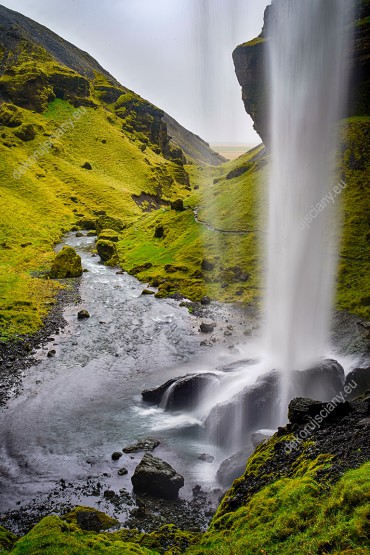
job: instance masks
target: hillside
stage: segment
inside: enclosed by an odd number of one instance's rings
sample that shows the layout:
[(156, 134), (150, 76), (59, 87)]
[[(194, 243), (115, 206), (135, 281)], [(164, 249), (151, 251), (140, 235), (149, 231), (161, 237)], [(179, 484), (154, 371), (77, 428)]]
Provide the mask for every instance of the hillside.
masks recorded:
[(121, 85), (91, 57), (44, 27), (17, 13), (0, 6), (0, 148), (1, 154), (0, 177), (0, 193), (3, 210), (0, 222), (0, 306), (1, 334), (3, 338), (36, 331), (40, 327), (43, 317), (54, 302), (58, 283), (45, 279), (53, 258), (53, 247), (65, 232), (77, 226), (82, 218), (94, 216), (99, 211), (123, 220), (125, 226), (143, 213), (142, 199), (150, 198), (159, 206), (189, 194), (189, 177), (184, 165), (187, 161), (181, 145), (187, 150), (190, 140), (192, 162), (220, 163), (219, 156), (208, 148), (206, 144), (171, 119), (171, 131), (176, 137), (176, 145), (168, 132), (164, 112)]

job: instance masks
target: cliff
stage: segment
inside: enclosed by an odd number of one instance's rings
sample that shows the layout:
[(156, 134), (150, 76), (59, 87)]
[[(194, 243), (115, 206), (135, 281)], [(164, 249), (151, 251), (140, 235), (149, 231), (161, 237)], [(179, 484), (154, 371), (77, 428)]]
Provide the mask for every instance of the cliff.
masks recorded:
[[(264, 23), (260, 36), (246, 43), (240, 45), (233, 51), (233, 57), (237, 79), (242, 89), (242, 98), (247, 112), (253, 119), (255, 129), (265, 144), (268, 144), (268, 123), (269, 119), (268, 108), (268, 86), (266, 70), (269, 22), (273, 15), (274, 4), (266, 8), (264, 16)], [(348, 117), (357, 115), (362, 116), (370, 113), (370, 84), (369, 80), (370, 70), (370, 3), (366, 0), (362, 0), (357, 3), (354, 15), (353, 28), (354, 36), (353, 49), (348, 63), (351, 68), (351, 86), (346, 113)]]

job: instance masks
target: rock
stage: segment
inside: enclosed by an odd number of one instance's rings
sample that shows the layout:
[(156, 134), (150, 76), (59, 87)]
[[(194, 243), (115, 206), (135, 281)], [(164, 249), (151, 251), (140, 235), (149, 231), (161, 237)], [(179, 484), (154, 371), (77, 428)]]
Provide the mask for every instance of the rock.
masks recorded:
[(154, 237), (157, 238), (163, 238), (164, 236), (164, 227), (162, 226), (157, 226), (155, 230)]
[(83, 169), (92, 170), (92, 166), (89, 162), (86, 162), (81, 166)]
[(198, 459), (208, 463), (212, 463), (214, 461), (215, 457), (209, 454), (203, 453), (198, 457)]
[(344, 370), (340, 364), (333, 359), (326, 359), (303, 371), (297, 371), (292, 374), (292, 385), (295, 396), (308, 397), (322, 401), (329, 400), (338, 393), (342, 391), (345, 380), (345, 375)]
[(127, 468), (123, 467), (118, 470), (118, 474), (119, 476), (123, 476), (128, 474), (128, 472)]
[(53, 350), (48, 351), (47, 356), (49, 358), (55, 357), (56, 353), (56, 350), (52, 349)]
[[(346, 377), (344, 389), (346, 393), (346, 398), (349, 400), (355, 399), (357, 397), (364, 394), (366, 391), (370, 390), (370, 366), (365, 368), (357, 368), (351, 371)], [(346, 391), (346, 387), (352, 390), (348, 394)]]
[(149, 454), (145, 454), (142, 460), (136, 468), (131, 479), (135, 493), (145, 493), (156, 497), (168, 499), (176, 499), (180, 488), (184, 487), (184, 478), (179, 474), (166, 462)]
[(216, 323), (212, 321), (202, 321), (200, 325), (199, 330), (204, 333), (212, 333), (215, 327), (216, 327)]
[(97, 219), (93, 217), (83, 216), (77, 223), (78, 226), (83, 229), (87, 231), (96, 231), (96, 223)]
[(178, 199), (171, 203), (171, 209), (177, 211), (184, 211), (185, 209), (183, 204), (183, 200), (182, 199)]
[(78, 312), (77, 317), (80, 320), (86, 319), (90, 318), (90, 314), (89, 313), (86, 309), (83, 309)]
[(96, 245), (97, 251), (102, 261), (103, 262), (107, 262), (111, 260), (116, 254), (116, 247), (114, 242), (109, 240), (102, 239), (97, 241)]
[(119, 460), (122, 457), (123, 453), (121, 452), (115, 451), (117, 452), (113, 452), (111, 456), (112, 460), (115, 461)]
[(36, 136), (36, 132), (34, 126), (31, 124), (23, 124), (22, 126), (15, 131), (15, 135), (23, 141), (26, 142), (33, 140)]
[(253, 446), (249, 446), (229, 457), (222, 462), (217, 472), (216, 476), (217, 480), (222, 486), (226, 487), (230, 486), (235, 479), (239, 477), (244, 473), (246, 466), (247, 461), (253, 452)]
[(320, 417), (320, 424), (325, 421), (329, 422), (335, 418), (342, 417), (352, 411), (348, 401), (342, 402), (339, 398), (337, 403), (315, 401), (311, 399), (298, 397), (294, 399), (289, 403), (288, 414), (289, 421), (293, 424), (303, 425), (315, 419), (315, 417)]
[(77, 524), (82, 530), (98, 532), (102, 531), (102, 524), (98, 516), (95, 512), (91, 511), (78, 511), (76, 515)]
[(180, 292), (176, 291), (176, 292), (167, 297), (173, 299), (177, 301), (182, 301), (184, 298), (182, 294)]
[(154, 295), (155, 293), (156, 292), (148, 289), (144, 289), (141, 294), (142, 295)]
[(252, 433), (251, 437), (251, 441), (254, 448), (255, 448), (259, 445), (273, 436), (276, 431), (277, 430), (264, 429), (262, 429)]
[(201, 302), (202, 305), (210, 305), (211, 301), (210, 297), (208, 296), (203, 296), (200, 302)]
[(121, 219), (110, 216), (97, 212), (97, 214), (100, 214), (96, 221), (96, 228), (99, 234), (105, 230), (110, 230), (110, 232), (114, 232), (119, 233), (125, 228), (125, 225)]
[(143, 439), (138, 441), (137, 443), (124, 447), (122, 451), (125, 453), (132, 453), (142, 451), (152, 451), (160, 444), (159, 440), (148, 437), (148, 438)]
[(56, 256), (52, 265), (50, 273), (50, 277), (53, 279), (74, 278), (80, 277), (83, 273), (81, 261), (81, 258), (72, 247), (68, 246), (64, 246), (60, 252)]
[(211, 261), (206, 259), (203, 259), (201, 265), (201, 269), (205, 271), (211, 271), (213, 270), (215, 265), (214, 262)]
[(133, 275), (136, 275), (149, 269), (152, 267), (152, 263), (148, 262), (141, 265), (136, 266), (131, 269), (129, 273)]
[(116, 493), (112, 490), (105, 490), (103, 494), (104, 498), (110, 500), (112, 500), (116, 498)]
[(110, 229), (104, 229), (99, 233), (98, 240), (105, 240), (114, 242), (118, 242), (119, 240), (119, 235), (117, 231)]
[(77, 232), (76, 234), (76, 238), (79, 238), (84, 236), (82, 232)]
[(161, 404), (165, 409), (172, 410), (182, 410), (192, 408), (199, 402), (205, 391), (211, 387), (219, 381), (219, 377), (212, 373), (203, 373), (199, 374), (190, 374), (167, 382), (160, 387), (149, 390), (142, 391), (142, 396), (144, 400), (153, 404)]

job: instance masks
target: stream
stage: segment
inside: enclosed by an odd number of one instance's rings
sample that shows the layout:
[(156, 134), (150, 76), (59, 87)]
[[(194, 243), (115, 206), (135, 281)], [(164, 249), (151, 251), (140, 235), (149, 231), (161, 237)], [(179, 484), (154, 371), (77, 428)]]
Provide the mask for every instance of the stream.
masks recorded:
[[(113, 510), (96, 492), (96, 484), (103, 489), (132, 491), (131, 476), (143, 453), (125, 455), (117, 462), (112, 461), (111, 454), (127, 445), (147, 436), (154, 437), (162, 441), (153, 454), (168, 462), (185, 477), (185, 485), (179, 493), (183, 499), (191, 498), (192, 488), (197, 484), (209, 490), (215, 487), (215, 473), (225, 454), (221, 449), (207, 443), (204, 430), (189, 414), (170, 414), (162, 409), (149, 407), (141, 401), (141, 391), (160, 384), (173, 377), (214, 368), (221, 363), (231, 363), (241, 354), (232, 343), (241, 340), (251, 318), (235, 308), (210, 307), (210, 311), (219, 309), (218, 338), (213, 347), (199, 346), (205, 334), (199, 332), (199, 320), (173, 299), (157, 299), (152, 295), (141, 295), (144, 285), (134, 277), (103, 265), (98, 257), (92, 254), (95, 238), (68, 234), (63, 243), (73, 246), (80, 255), (85, 272), (81, 281), (80, 294), (82, 301), (78, 306), (67, 306), (63, 314), (69, 324), (35, 355), (40, 362), (24, 373), (21, 392), (10, 400), (0, 414), (0, 470), (1, 512), (49, 503), (49, 508), (64, 502), (97, 506), (109, 513)], [(212, 464), (198, 459), (201, 453), (210, 453), (216, 458)], [(76, 314), (83, 308), (88, 310), (91, 318), (79, 321)], [(118, 476), (117, 471), (123, 465), (129, 470), (127, 476)], [(225, 326), (239, 330), (224, 335)], [(56, 351), (54, 358), (46, 355), (51, 349)]]

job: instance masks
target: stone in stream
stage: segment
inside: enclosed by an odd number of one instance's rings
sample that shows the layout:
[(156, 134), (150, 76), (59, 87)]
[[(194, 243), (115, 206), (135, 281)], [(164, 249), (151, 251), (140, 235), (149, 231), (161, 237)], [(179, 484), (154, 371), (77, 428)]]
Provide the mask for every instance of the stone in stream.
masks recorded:
[(123, 467), (118, 470), (118, 474), (119, 476), (123, 476), (128, 474), (128, 469), (124, 467)]
[(90, 318), (90, 314), (89, 313), (86, 309), (83, 309), (78, 312), (77, 317), (80, 320), (86, 319)]
[(159, 440), (148, 437), (144, 439), (137, 441), (137, 443), (124, 447), (122, 451), (125, 453), (133, 453), (141, 451), (152, 451), (160, 444)]
[(152, 404), (163, 404), (164, 408), (172, 410), (182, 410), (191, 408), (196, 406), (206, 391), (211, 387), (219, 383), (219, 377), (215, 374), (207, 372), (208, 373), (191, 374), (167, 381), (166, 383), (156, 388), (142, 391), (143, 400)]
[(210, 297), (208, 296), (203, 296), (200, 302), (201, 302), (201, 304), (205, 306), (210, 305), (211, 301)]
[(52, 265), (50, 272), (50, 278), (55, 279), (72, 278), (76, 278), (81, 276), (83, 271), (82, 269), (81, 258), (72, 247), (68, 246), (64, 246), (61, 250), (56, 256)]
[(49, 358), (55, 357), (56, 355), (56, 350), (52, 349), (53, 350), (48, 351), (47, 356)]
[(166, 462), (147, 453), (136, 468), (131, 479), (135, 493), (145, 493), (156, 497), (168, 499), (176, 499), (180, 490), (184, 485), (184, 478), (179, 474)]
[(123, 453), (121, 452), (115, 451), (117, 452), (113, 452), (111, 456), (112, 460), (115, 461), (119, 460), (122, 457)]
[(148, 289), (144, 289), (141, 293), (141, 295), (154, 295), (155, 293), (156, 292)]
[(200, 325), (199, 330), (204, 333), (212, 333), (215, 327), (216, 327), (216, 323), (210, 320), (206, 320), (208, 321), (202, 321)]
[(212, 463), (214, 461), (215, 457), (211, 455), (206, 453), (202, 453), (198, 458), (198, 459), (208, 463)]

